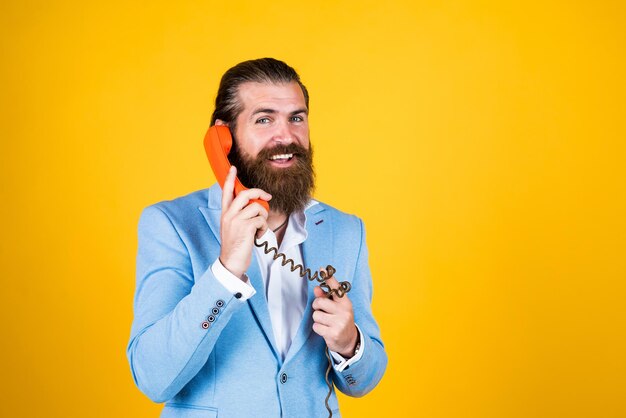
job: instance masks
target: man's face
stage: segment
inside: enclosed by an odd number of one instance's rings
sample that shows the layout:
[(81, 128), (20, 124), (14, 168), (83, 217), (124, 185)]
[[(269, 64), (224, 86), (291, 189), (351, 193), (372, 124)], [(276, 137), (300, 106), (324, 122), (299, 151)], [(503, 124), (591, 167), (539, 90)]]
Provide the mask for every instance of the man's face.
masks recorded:
[[(237, 118), (235, 135), (239, 149), (247, 155), (254, 158), (260, 150), (280, 144), (288, 145), (293, 142), (307, 149), (309, 144), (308, 110), (306, 106), (304, 96), (300, 87), (296, 82), (285, 84), (278, 84), (249, 82), (242, 84), (239, 88), (239, 102), (243, 109)], [(283, 168), (291, 166), (294, 160), (276, 159), (269, 162), (273, 167)]]
[(238, 170), (238, 177), (246, 187), (258, 187), (272, 194), (270, 208), (287, 214), (302, 209), (310, 197), (314, 184), (314, 175), (312, 163), (312, 152), (309, 139), (308, 112), (302, 90), (296, 82), (280, 84), (248, 82), (240, 85), (238, 97), (242, 110), (237, 118), (235, 131), (233, 133), (235, 143), (229, 157)]

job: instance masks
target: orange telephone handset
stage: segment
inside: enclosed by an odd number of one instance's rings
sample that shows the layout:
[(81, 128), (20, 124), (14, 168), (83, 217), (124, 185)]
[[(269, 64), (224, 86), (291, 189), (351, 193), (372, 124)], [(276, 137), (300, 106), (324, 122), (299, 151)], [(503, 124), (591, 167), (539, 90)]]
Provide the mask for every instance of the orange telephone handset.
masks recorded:
[[(232, 147), (232, 137), (229, 128), (223, 125), (214, 125), (209, 128), (204, 139), (204, 146), (209, 161), (217, 180), (223, 190), (226, 177), (231, 166), (227, 157)], [(235, 196), (247, 189), (236, 177), (234, 189)], [(260, 199), (254, 199), (249, 202), (254, 202), (259, 204), (269, 211), (269, 206), (268, 202)]]

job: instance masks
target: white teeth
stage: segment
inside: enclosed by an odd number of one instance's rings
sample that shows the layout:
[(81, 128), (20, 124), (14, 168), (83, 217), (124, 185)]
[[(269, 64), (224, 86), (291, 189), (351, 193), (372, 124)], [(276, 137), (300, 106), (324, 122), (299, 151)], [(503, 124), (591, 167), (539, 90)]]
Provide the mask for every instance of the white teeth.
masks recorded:
[(277, 154), (279, 155), (274, 155), (270, 157), (270, 160), (278, 160), (289, 159), (293, 157), (293, 154)]

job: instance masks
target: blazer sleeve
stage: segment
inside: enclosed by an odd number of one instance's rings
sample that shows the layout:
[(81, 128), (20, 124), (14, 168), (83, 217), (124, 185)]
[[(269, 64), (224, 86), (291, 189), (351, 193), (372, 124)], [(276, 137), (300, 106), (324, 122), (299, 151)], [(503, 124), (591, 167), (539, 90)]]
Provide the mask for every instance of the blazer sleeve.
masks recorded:
[(139, 389), (155, 402), (165, 402), (173, 397), (196, 375), (206, 362), (221, 332), (235, 311), (246, 304), (227, 291), (215, 278), (209, 265), (201, 277), (194, 277), (189, 253), (176, 228), (164, 211), (156, 205), (144, 209), (139, 222), (136, 285), (134, 304), (134, 317), (127, 354), (133, 377)]
[(348, 295), (353, 305), (355, 322), (359, 325), (363, 338), (361, 342), (361, 347), (363, 354), (361, 358), (340, 372), (334, 369), (334, 383), (340, 391), (349, 396), (360, 397), (371, 391), (381, 379), (386, 369), (387, 357), (381, 337), (379, 328), (372, 314), (371, 307), (373, 285), (368, 260), (368, 254), (363, 223), (359, 218), (361, 238), (354, 276), (352, 282), (352, 289)]

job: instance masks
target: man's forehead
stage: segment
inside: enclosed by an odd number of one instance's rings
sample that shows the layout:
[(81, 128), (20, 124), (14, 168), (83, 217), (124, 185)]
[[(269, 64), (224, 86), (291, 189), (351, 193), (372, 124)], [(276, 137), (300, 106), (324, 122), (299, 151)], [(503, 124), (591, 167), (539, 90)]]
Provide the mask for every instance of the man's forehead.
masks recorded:
[(285, 83), (275, 83), (245, 82), (240, 85), (238, 91), (238, 95), (244, 111), (253, 111), (263, 108), (273, 109), (277, 111), (291, 111), (295, 108), (306, 108), (305, 98), (300, 86), (296, 81)]

